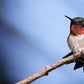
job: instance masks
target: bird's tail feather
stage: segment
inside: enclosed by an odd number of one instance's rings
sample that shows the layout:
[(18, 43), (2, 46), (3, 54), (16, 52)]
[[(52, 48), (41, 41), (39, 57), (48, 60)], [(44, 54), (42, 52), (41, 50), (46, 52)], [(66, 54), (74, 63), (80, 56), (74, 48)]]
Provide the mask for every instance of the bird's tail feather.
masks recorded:
[(80, 62), (76, 62), (75, 67), (74, 65), (74, 70), (75, 70), (82, 67), (83, 65), (84, 67), (84, 64)]
[[(84, 58), (82, 57), (78, 58), (77, 60), (69, 62), (67, 64), (75, 62), (76, 63), (74, 67), (74, 71), (75, 70), (79, 68), (83, 67), (83, 72), (84, 70)], [(68, 53), (65, 57), (64, 55), (63, 59), (68, 57), (72, 55), (73, 54), (75, 53), (72, 52)]]
[(83, 67), (83, 72), (84, 70), (84, 58), (82, 57), (78, 58), (76, 61), (75, 59), (76, 65), (75, 63), (74, 70), (75, 70), (79, 68)]

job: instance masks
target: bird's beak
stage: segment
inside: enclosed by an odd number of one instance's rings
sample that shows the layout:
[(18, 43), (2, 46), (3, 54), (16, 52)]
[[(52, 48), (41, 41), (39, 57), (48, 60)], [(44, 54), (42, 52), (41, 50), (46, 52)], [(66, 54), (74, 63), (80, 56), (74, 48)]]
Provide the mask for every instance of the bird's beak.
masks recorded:
[(75, 21), (73, 19), (65, 15), (65, 17), (72, 21)]

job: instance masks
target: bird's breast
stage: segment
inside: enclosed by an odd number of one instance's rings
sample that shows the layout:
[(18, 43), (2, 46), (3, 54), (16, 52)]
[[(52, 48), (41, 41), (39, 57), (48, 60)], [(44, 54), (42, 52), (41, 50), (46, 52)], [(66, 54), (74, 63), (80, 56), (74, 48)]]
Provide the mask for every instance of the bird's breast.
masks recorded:
[(77, 52), (80, 51), (80, 53), (83, 49), (84, 51), (84, 34), (78, 35), (77, 36), (73, 35), (70, 34), (67, 41), (69, 46), (73, 52)]

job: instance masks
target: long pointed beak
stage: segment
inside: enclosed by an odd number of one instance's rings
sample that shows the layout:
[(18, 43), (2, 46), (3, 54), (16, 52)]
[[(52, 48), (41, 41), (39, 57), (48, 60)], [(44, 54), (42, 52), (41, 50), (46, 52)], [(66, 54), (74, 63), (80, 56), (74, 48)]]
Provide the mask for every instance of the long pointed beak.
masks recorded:
[(69, 17), (65, 15), (65, 17), (72, 21), (75, 21)]

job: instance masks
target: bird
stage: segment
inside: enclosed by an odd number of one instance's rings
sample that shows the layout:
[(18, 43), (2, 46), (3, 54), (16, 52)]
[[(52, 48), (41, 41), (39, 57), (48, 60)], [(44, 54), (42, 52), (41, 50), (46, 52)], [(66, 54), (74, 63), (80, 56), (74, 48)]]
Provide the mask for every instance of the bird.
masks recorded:
[[(84, 49), (84, 18), (80, 17), (71, 18), (65, 15), (65, 17), (69, 19), (71, 22), (70, 27), (70, 31), (69, 35), (67, 39), (68, 46), (70, 47), (71, 51), (70, 53), (63, 57), (63, 59), (70, 56), (71, 55), (77, 52), (81, 52), (82, 53), (82, 52)], [(68, 63), (68, 64), (71, 63), (75, 62), (75, 65), (73, 69), (75, 70), (83, 67), (83, 72), (84, 70), (84, 55), (82, 56), (77, 59), (73, 61)], [(81, 55), (82, 55), (82, 54), (81, 54)]]

